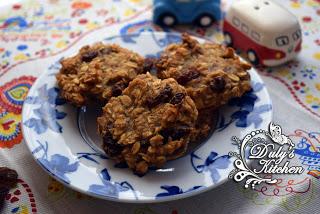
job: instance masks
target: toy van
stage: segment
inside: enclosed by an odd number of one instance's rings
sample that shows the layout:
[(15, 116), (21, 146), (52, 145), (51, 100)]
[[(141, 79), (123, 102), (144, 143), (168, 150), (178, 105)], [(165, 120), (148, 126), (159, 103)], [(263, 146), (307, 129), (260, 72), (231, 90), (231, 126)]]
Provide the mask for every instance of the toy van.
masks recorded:
[(193, 23), (197, 24), (202, 27), (207, 27), (211, 25), (215, 21), (221, 19), (220, 0), (153, 0), (153, 21), (159, 25), (171, 27), (172, 26), (179, 23), (182, 24)]
[(245, 51), (250, 62), (255, 65), (275, 66), (286, 62), (294, 58), (301, 49), (302, 38), (300, 25), (297, 18), (287, 10), (281, 6), (270, 0), (239, 0), (232, 4), (225, 17), (223, 24), (223, 28), (226, 44), (240, 50)]

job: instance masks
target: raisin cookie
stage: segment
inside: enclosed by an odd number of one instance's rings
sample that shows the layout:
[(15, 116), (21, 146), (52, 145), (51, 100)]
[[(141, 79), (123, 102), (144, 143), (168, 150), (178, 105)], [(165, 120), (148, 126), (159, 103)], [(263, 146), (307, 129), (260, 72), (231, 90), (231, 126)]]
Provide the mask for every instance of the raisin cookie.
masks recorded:
[(166, 161), (180, 157), (185, 153), (193, 129), (198, 116), (198, 112), (193, 101), (187, 94), (185, 89), (181, 86), (172, 78), (161, 80), (147, 73), (136, 77), (123, 92), (121, 96), (111, 98), (104, 108), (102, 116), (98, 118), (98, 130), (103, 139), (103, 148), (107, 155), (118, 162), (126, 162), (129, 167), (137, 174), (145, 174), (150, 166), (161, 167)]
[(139, 74), (144, 73), (144, 59), (138, 54), (114, 44), (109, 44), (97, 43), (91, 46), (85, 46), (81, 48), (78, 54), (70, 58), (66, 58), (61, 61), (62, 67), (56, 76), (58, 84), (61, 90), (61, 95), (69, 102), (77, 106), (85, 105), (94, 100), (102, 101), (102, 103), (106, 103), (112, 96), (119, 96), (124, 88), (126, 88), (129, 82)]
[(189, 96), (193, 99), (198, 109), (211, 108), (217, 108), (225, 103), (232, 98), (242, 96), (245, 92), (250, 90), (250, 74), (246, 71), (252, 67), (248, 64), (241, 61), (235, 54), (233, 49), (225, 47), (219, 44), (209, 43), (200, 44), (200, 43), (186, 34), (182, 34), (182, 43), (178, 44), (172, 44), (167, 47), (156, 64), (157, 70), (157, 75), (160, 79), (173, 78), (177, 80), (177, 82), (185, 87)]

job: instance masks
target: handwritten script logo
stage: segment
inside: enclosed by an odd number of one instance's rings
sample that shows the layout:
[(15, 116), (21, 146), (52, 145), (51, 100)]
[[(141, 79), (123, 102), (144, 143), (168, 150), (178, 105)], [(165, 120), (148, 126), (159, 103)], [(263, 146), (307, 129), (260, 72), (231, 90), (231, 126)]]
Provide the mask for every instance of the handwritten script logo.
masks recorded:
[[(290, 166), (290, 159), (294, 158), (294, 144), (290, 138), (282, 133), (282, 130), (280, 126), (270, 122), (268, 131), (262, 130), (255, 130), (248, 134), (241, 140), (234, 136), (232, 139), (239, 148), (240, 152), (239, 154), (235, 152), (230, 152), (229, 155), (237, 157), (234, 163), (235, 169), (229, 174), (229, 178), (233, 178), (237, 183), (245, 179), (245, 188), (248, 188), (250, 184), (254, 190), (256, 184), (260, 184), (262, 182), (273, 184), (277, 182), (277, 179), (267, 178), (259, 176), (263, 174), (301, 174), (305, 169), (301, 166)], [(259, 168), (250, 169), (246, 161), (246, 158), (253, 160), (257, 160)]]

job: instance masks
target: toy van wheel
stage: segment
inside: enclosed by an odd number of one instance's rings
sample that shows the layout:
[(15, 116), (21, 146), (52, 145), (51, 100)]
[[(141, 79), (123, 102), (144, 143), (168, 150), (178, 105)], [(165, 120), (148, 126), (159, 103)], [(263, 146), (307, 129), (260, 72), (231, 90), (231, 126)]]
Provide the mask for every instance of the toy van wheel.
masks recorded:
[(254, 65), (258, 65), (259, 63), (259, 59), (255, 51), (251, 49), (247, 51), (247, 57), (250, 62)]
[(231, 34), (227, 32), (224, 32), (224, 39), (225, 45), (230, 47), (233, 46), (233, 43)]
[(201, 27), (207, 27), (211, 26), (214, 21), (214, 19), (211, 15), (207, 14), (203, 14), (196, 19), (196, 24), (200, 26)]
[(163, 26), (171, 27), (177, 24), (177, 20), (176, 18), (173, 14), (169, 13), (164, 13), (166, 14), (162, 14), (159, 18), (158, 20), (158, 24), (159, 24)]

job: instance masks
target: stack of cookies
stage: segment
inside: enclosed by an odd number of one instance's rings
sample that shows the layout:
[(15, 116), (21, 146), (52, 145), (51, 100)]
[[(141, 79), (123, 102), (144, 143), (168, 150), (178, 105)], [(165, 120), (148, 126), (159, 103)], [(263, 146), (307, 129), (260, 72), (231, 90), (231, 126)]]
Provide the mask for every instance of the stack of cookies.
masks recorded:
[[(83, 47), (76, 56), (62, 60), (62, 67), (57, 76), (58, 85), (61, 89), (61, 96), (71, 103), (77, 106), (89, 105), (91, 103), (98, 103), (104, 105), (102, 115), (97, 119), (98, 125), (98, 131), (103, 140), (103, 148), (108, 156), (118, 162), (124, 162), (137, 174), (145, 174), (151, 166), (162, 167), (167, 160), (175, 159), (184, 155), (190, 142), (195, 143), (200, 141), (208, 136), (215, 123), (212, 116), (214, 111), (226, 103), (232, 98), (241, 96), (251, 89), (250, 82), (250, 76), (247, 71), (251, 68), (249, 64), (242, 62), (235, 54), (233, 50), (218, 44), (210, 43), (201, 44), (186, 34), (183, 34), (181, 44), (170, 44), (164, 51), (159, 59), (145, 59), (138, 54), (117, 45), (107, 45), (100, 43), (90, 46)], [(156, 70), (156, 75), (150, 74), (151, 70)]]

